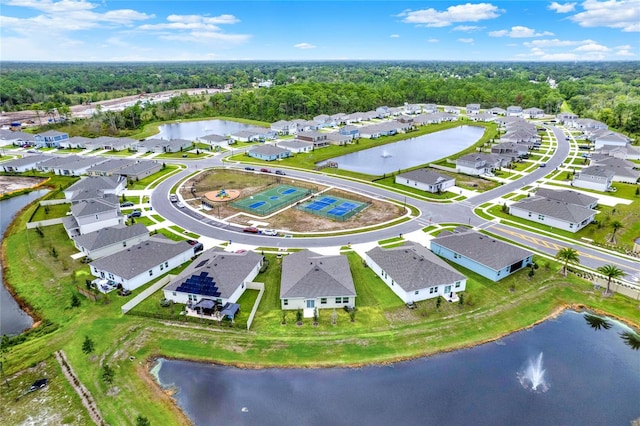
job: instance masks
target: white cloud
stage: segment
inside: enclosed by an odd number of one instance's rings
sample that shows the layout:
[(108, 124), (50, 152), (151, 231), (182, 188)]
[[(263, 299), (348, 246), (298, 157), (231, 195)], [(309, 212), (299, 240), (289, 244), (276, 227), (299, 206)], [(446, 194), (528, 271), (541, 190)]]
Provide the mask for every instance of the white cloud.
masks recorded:
[(312, 49), (316, 48), (316, 46), (309, 43), (308, 43), (302, 42), (304, 43), (299, 43), (294, 45), (294, 47), (301, 49)]
[(574, 49), (574, 51), (583, 52), (607, 52), (611, 50), (607, 47), (603, 45), (594, 42), (590, 42), (592, 43), (584, 44)]
[(431, 38), (427, 40), (427, 42), (432, 43), (438, 43), (440, 40), (436, 38)]
[(97, 5), (81, 0), (77, 1), (71, 0), (64, 0), (56, 2), (49, 0), (7, 0), (2, 3), (10, 6), (23, 7), (38, 10), (47, 13), (66, 13), (81, 10), (89, 10), (97, 7)]
[(392, 34), (391, 33), (390, 38), (400, 38), (400, 35), (398, 34)]
[(472, 38), (459, 38), (458, 41), (464, 43), (472, 44), (474, 43), (474, 39)]
[(458, 25), (451, 30), (455, 31), (470, 32), (474, 31), (478, 31), (483, 29), (486, 28), (482, 26), (462, 25)]
[(501, 30), (493, 31), (489, 32), (489, 36), (494, 37), (500, 37), (523, 38), (527, 38), (545, 36), (550, 36), (555, 35), (549, 31), (537, 32), (534, 29), (523, 26), (514, 26), (509, 30)]
[(242, 34), (230, 34), (212, 31), (192, 31), (188, 33), (166, 34), (161, 34), (157, 37), (163, 40), (170, 40), (195, 43), (206, 43), (209, 45), (213, 42), (222, 42), (217, 47), (226, 47), (226, 48), (246, 42), (251, 36)]
[(585, 59), (581, 57), (578, 57), (578, 55), (571, 53), (557, 53), (545, 54), (547, 53), (540, 55), (540, 60), (545, 61), (574, 61), (580, 59)]
[(592, 0), (586, 0), (581, 5), (584, 11), (569, 17), (570, 20), (577, 23), (583, 27), (603, 27), (620, 29), (625, 32), (640, 32), (640, 2), (637, 0), (608, 0), (604, 1)]
[(468, 3), (461, 5), (451, 6), (442, 12), (432, 8), (413, 11), (409, 10), (405, 11), (397, 16), (403, 17), (402, 22), (416, 25), (431, 27), (443, 27), (451, 25), (458, 22), (477, 22), (483, 20), (497, 18), (503, 11), (496, 6), (489, 3), (483, 3), (475, 4)]
[(211, 17), (198, 15), (177, 15), (173, 14), (168, 16), (167, 20), (171, 22), (176, 22), (195, 23), (202, 22), (206, 24), (235, 24), (241, 21), (233, 15), (227, 14), (220, 15), (215, 17)]
[(535, 40), (528, 42), (524, 42), (523, 44), (528, 47), (556, 47), (573, 46), (581, 44), (592, 43), (592, 40), (574, 41), (569, 40), (549, 39), (542, 40)]
[(548, 9), (555, 11), (558, 13), (566, 13), (571, 12), (575, 10), (576, 2), (561, 4), (557, 2), (553, 1), (548, 7)]

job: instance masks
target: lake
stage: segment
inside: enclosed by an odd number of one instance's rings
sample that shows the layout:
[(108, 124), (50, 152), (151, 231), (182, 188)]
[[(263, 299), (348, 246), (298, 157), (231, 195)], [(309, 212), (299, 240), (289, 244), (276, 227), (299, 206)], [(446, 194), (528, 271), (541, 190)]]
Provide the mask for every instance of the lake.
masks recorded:
[[(268, 369), (252, 370), (175, 360), (160, 360), (153, 370), (160, 384), (179, 389), (174, 396), (178, 404), (196, 425), (390, 425), (569, 425), (628, 425), (633, 419), (640, 418), (640, 352), (626, 345), (619, 334), (628, 327), (613, 321), (610, 329), (596, 330), (589, 326), (580, 312), (568, 311), (556, 318), (493, 342), (468, 349), (385, 366), (374, 366), (355, 369), (338, 368), (324, 369)], [(542, 384), (532, 391), (527, 369), (539, 359), (544, 370)]]
[(461, 126), (440, 131), (405, 140), (376, 147), (333, 158), (326, 161), (337, 162), (338, 168), (373, 175), (379, 175), (386, 174), (428, 163), (447, 157), (463, 150), (476, 143), (484, 133), (484, 127), (470, 126)]
[(206, 135), (215, 134), (224, 136), (255, 127), (247, 124), (223, 120), (207, 120), (201, 121), (186, 122), (167, 124), (159, 126), (159, 133), (151, 137), (153, 138), (170, 139), (180, 139), (193, 140)]
[[(33, 321), (31, 317), (22, 310), (5, 287), (1, 284), (0, 289), (0, 335), (16, 335), (31, 327)], [(26, 194), (0, 201), (0, 235), (4, 236), (4, 233), (18, 212), (28, 204), (46, 194), (48, 190), (38, 190)], [(0, 262), (0, 282), (3, 282), (2, 270)]]

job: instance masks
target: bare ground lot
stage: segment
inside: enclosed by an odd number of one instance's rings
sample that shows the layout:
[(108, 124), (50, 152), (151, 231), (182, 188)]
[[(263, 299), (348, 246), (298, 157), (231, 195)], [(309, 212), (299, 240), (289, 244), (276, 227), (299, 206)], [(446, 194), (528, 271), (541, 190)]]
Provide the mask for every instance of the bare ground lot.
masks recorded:
[(280, 213), (267, 217), (255, 217), (242, 211), (232, 207), (227, 203), (214, 203), (215, 207), (211, 210), (201, 212), (215, 218), (220, 218), (239, 225), (251, 225), (253, 220), (268, 223), (268, 227), (295, 232), (323, 232), (338, 231), (368, 226), (372, 226), (398, 218), (404, 214), (404, 208), (393, 204), (364, 197), (360, 195), (324, 186), (277, 176), (272, 176), (250, 172), (223, 170), (211, 170), (200, 174), (185, 182), (181, 189), (181, 196), (195, 208), (200, 208), (200, 198), (210, 191), (227, 190), (233, 189), (240, 191), (240, 199), (278, 184), (286, 184), (310, 189), (317, 193), (323, 191), (323, 195), (334, 195), (348, 199), (371, 203), (365, 209), (344, 221), (337, 221), (303, 212), (291, 207)]
[(37, 185), (46, 179), (40, 178), (29, 177), (15, 176), (0, 176), (0, 196), (6, 193), (10, 193), (19, 190), (32, 187)]

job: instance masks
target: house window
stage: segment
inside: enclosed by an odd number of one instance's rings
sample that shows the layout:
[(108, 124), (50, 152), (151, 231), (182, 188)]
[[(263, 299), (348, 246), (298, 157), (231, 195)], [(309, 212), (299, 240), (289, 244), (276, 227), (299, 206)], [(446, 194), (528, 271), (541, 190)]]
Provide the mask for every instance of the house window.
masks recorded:
[(528, 217), (532, 217), (532, 213), (530, 212), (528, 212)]
[(149, 270), (149, 276), (153, 276), (153, 270)]
[(541, 214), (538, 215), (538, 220), (542, 220), (542, 222), (545, 218), (545, 216)]
[(241, 285), (241, 288), (244, 288), (245, 286), (244, 281)]
[(335, 299), (335, 303), (338, 304), (342, 303), (342, 298), (340, 297), (336, 297)]
[(347, 297), (343, 297), (342, 302), (343, 303), (349, 303), (349, 298)]
[(419, 293), (419, 290), (417, 290), (413, 293), (416, 295), (420, 294)]
[(322, 304), (326, 304), (327, 302), (327, 298), (321, 298), (321, 299), (320, 303)]
[(160, 270), (162, 271), (164, 269), (164, 265), (162, 264), (160, 264)]
[(172, 292), (173, 297), (174, 296), (177, 296), (176, 292)]
[(283, 299), (283, 304), (284, 306), (288, 306), (288, 299)]
[(108, 276), (110, 280), (114, 280), (114, 275), (110, 273), (109, 272)]
[(457, 253), (454, 253), (454, 258), (456, 259), (460, 257), (461, 256)]
[(122, 245), (123, 243), (123, 247), (126, 247), (127, 245), (126, 241), (123, 241)]
[(573, 223), (570, 223), (569, 226), (570, 229), (572, 229), (574, 225)]
[(168, 267), (168, 261), (165, 262), (165, 267)]
[(456, 281), (455, 284), (455, 288), (459, 288), (461, 286), (461, 282), (460, 281)]

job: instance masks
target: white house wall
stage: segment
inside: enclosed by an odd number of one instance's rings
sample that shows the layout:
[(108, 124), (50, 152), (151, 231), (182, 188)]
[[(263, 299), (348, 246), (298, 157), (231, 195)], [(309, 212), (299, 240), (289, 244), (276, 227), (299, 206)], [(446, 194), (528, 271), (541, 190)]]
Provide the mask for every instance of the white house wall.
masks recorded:
[(527, 210), (511, 206), (509, 212), (511, 215), (528, 220), (571, 232), (576, 232), (584, 227), (593, 220), (593, 215), (583, 226), (579, 223), (573, 223), (573, 227), (571, 226), (571, 222), (564, 221), (547, 215), (542, 215), (543, 219), (539, 218), (539, 214), (535, 212), (530, 212)]

